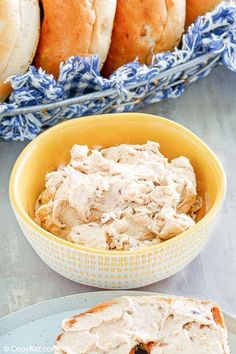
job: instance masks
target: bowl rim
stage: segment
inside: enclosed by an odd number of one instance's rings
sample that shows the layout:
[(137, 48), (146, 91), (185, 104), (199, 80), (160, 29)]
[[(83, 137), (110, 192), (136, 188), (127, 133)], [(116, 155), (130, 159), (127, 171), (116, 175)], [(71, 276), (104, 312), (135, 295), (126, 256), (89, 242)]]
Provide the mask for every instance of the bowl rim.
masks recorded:
[[(14, 165), (10, 176), (9, 189), (9, 194), (10, 200), (13, 210), (16, 215), (21, 217), (27, 225), (37, 233), (46, 238), (67, 248), (74, 249), (83, 252), (91, 253), (109, 256), (117, 256), (140, 255), (148, 253), (152, 251), (156, 251), (173, 243), (185, 238), (201, 229), (201, 227), (212, 220), (220, 208), (223, 202), (226, 190), (226, 175), (223, 167), (216, 155), (206, 143), (191, 131), (183, 125), (169, 119), (155, 115), (143, 113), (125, 113), (107, 114), (91, 116), (81, 117), (57, 124), (42, 133), (26, 146), (19, 155)], [(219, 190), (217, 192), (215, 200), (212, 206), (202, 218), (202, 219), (185, 231), (174, 237), (159, 244), (140, 249), (128, 251), (120, 251), (102, 250), (75, 244), (59, 237), (47, 231), (40, 226), (30, 217), (22, 206), (15, 193), (15, 184), (22, 169), (22, 165), (33, 147), (36, 144), (42, 140), (47, 136), (53, 134), (67, 126), (72, 125), (76, 125), (80, 122), (87, 121), (101, 121), (106, 118), (116, 118), (117, 119), (124, 120), (128, 118), (134, 121), (138, 118), (144, 118), (155, 121), (158, 121), (182, 131), (186, 134), (191, 137), (191, 140), (199, 144), (207, 151), (214, 163), (219, 173), (221, 181)]]

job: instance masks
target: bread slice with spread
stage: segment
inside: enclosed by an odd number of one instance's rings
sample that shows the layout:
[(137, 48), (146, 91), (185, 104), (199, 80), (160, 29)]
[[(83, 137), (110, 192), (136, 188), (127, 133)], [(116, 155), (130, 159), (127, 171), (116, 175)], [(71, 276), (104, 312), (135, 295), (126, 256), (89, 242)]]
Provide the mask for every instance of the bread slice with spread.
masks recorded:
[(106, 353), (115, 354), (134, 354), (140, 349), (145, 352), (151, 354), (171, 354), (175, 353), (188, 354), (202, 354), (206, 353), (217, 354), (229, 354), (229, 349), (227, 341), (227, 331), (225, 327), (223, 316), (219, 307), (215, 304), (209, 301), (203, 301), (178, 297), (157, 296), (122, 297), (99, 305), (81, 314), (72, 317), (63, 321), (62, 326), (63, 332), (57, 337), (54, 349), (54, 354), (102, 354)]

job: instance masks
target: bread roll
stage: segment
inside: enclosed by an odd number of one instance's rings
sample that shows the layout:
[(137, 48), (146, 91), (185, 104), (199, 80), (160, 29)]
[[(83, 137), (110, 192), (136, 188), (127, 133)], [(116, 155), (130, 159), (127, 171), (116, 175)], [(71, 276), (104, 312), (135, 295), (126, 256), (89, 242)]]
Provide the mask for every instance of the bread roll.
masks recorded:
[(118, 0), (117, 5), (117, 9), (114, 24), (111, 44), (108, 56), (104, 68), (105, 77), (109, 75), (115, 70), (124, 64), (132, 61), (137, 57), (141, 63), (149, 64), (154, 53), (173, 49), (179, 42), (184, 29), (185, 17), (185, 0)]
[(97, 53), (100, 57), (100, 66), (102, 67), (107, 55), (110, 44), (114, 18), (116, 7), (116, 0), (42, 0), (44, 14), (39, 45), (35, 60), (35, 65), (42, 68), (47, 72), (52, 74), (56, 77), (58, 76), (60, 63), (67, 60), (71, 56), (88, 56)]
[(194, 22), (197, 17), (203, 15), (207, 12), (213, 10), (215, 6), (221, 2), (223, 0), (186, 0), (186, 22), (185, 27), (187, 28), (190, 24)]
[(28, 68), (33, 59), (37, 47), (39, 36), (40, 17), (38, 0), (1, 0), (0, 3), (0, 80), (0, 101), (2, 101), (9, 95), (11, 88), (10, 84), (4, 82), (10, 75), (23, 74)]
[(83, 313), (71, 317), (63, 321), (62, 326), (63, 332), (57, 337), (54, 349), (54, 354), (98, 354), (102, 353), (123, 354), (135, 354), (138, 349), (142, 349), (149, 354), (165, 354), (169, 353), (194, 354), (206, 353), (217, 354), (229, 354), (229, 349), (227, 341), (227, 331), (225, 327), (223, 316), (219, 307), (215, 304), (211, 302), (179, 297), (165, 297), (157, 295), (155, 296), (135, 296), (123, 297), (98, 305)]

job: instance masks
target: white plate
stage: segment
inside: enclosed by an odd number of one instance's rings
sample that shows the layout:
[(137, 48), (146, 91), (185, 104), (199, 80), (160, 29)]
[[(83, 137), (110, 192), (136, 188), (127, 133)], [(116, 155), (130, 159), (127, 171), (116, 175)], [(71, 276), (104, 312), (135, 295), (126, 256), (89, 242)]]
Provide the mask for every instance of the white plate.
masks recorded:
[[(91, 307), (101, 302), (117, 297), (127, 295), (149, 295), (154, 294), (149, 292), (131, 291), (101, 291), (68, 296), (50, 300), (46, 302), (34, 305), (7, 316), (0, 320), (0, 354), (11, 353), (51, 353), (55, 337), (61, 332), (61, 320), (73, 314), (82, 312)], [(236, 320), (229, 315), (225, 315), (225, 319), (229, 334), (231, 353), (236, 353)]]

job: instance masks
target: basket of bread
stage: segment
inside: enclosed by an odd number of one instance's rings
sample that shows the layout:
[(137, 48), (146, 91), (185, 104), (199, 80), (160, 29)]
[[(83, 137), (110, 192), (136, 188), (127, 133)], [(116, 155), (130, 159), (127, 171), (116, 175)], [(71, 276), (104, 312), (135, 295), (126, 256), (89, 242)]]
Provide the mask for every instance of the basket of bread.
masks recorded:
[(223, 64), (236, 72), (236, 4), (234, 0), (221, 2), (217, 0), (97, 0), (17, 0), (13, 1), (3, 0), (0, 3), (0, 102), (0, 137), (9, 140), (17, 140), (32, 139), (44, 129), (66, 119), (95, 114), (131, 111), (146, 105), (171, 97), (175, 98), (183, 94), (186, 85), (208, 74), (214, 65)]

